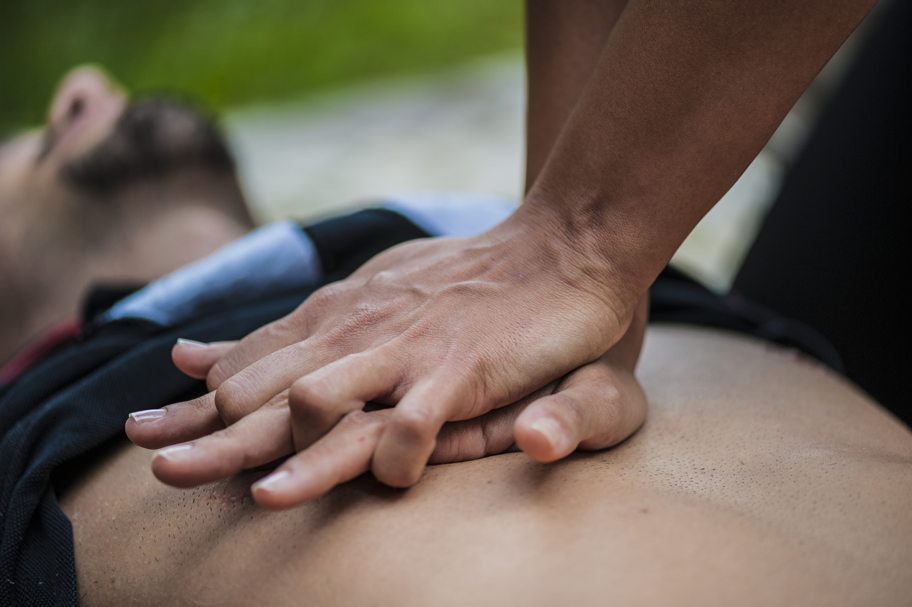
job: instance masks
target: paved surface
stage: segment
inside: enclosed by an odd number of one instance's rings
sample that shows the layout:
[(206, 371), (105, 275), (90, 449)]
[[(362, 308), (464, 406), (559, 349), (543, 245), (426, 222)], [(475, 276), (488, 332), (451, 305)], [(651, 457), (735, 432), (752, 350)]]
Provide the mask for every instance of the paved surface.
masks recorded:
[(467, 190), (519, 196), (522, 175), (523, 69), (519, 55), (479, 63), (444, 75), (418, 80), (397, 80), (368, 84), (313, 98), (299, 104), (248, 109), (230, 114), (225, 121), (238, 154), (245, 185), (261, 220), (283, 217), (319, 215), (388, 193), (423, 190)]
[[(229, 114), (224, 121), (238, 156), (245, 187), (261, 223), (284, 217), (309, 218), (363, 205), (388, 193), (428, 190), (457, 190), (496, 193), (518, 198), (521, 192), (524, 74), (520, 55), (489, 59), (443, 75), (415, 80), (394, 80), (363, 85), (307, 99), (299, 103), (243, 109)], [(832, 87), (847, 62), (842, 58), (829, 67), (792, 111), (758, 158), (684, 243), (673, 261), (719, 291), (726, 291), (778, 187), (786, 165), (803, 143), (823, 93)]]

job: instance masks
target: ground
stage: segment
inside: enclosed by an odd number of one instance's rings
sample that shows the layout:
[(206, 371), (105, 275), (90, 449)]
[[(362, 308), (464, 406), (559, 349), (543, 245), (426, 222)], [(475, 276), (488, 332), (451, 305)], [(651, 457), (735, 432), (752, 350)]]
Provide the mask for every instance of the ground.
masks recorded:
[[(457, 190), (495, 193), (519, 199), (523, 180), (524, 68), (519, 53), (486, 58), (430, 77), (383, 79), (312, 96), (297, 102), (247, 107), (226, 113), (224, 123), (238, 155), (244, 186), (261, 223), (285, 217), (313, 218), (376, 201), (386, 194), (408, 191)], [(786, 166), (799, 150), (824, 98), (844, 70), (853, 45), (848, 45), (786, 118), (779, 130), (737, 183), (696, 228), (675, 256), (674, 262), (718, 291), (726, 291), (769, 205), (773, 202)]]

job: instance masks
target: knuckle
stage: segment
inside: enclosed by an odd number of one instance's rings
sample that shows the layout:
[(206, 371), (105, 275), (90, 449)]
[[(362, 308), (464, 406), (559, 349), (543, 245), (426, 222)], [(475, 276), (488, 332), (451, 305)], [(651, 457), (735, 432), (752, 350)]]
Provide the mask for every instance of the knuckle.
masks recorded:
[(378, 425), (379, 421), (378, 416), (361, 410), (357, 410), (347, 414), (341, 421), (339, 425), (347, 429), (355, 430), (362, 429), (369, 429), (374, 426)]
[[(197, 413), (209, 413), (213, 409), (214, 403), (214, 393), (211, 392), (199, 397), (186, 402), (186, 404), (191, 406)], [(167, 409), (171, 407), (171, 405), (164, 407)]]
[(577, 435), (585, 423), (585, 405), (576, 397), (572, 395), (564, 393), (558, 393), (552, 397), (553, 399), (548, 408), (551, 415), (563, 425), (573, 435)]
[(207, 376), (207, 380), (210, 386), (217, 387), (254, 362), (253, 352), (257, 351), (262, 344), (276, 344), (283, 343), (288, 329), (283, 326), (283, 319), (268, 324), (251, 333), (239, 342), (215, 362)]
[(368, 280), (366, 284), (373, 285), (384, 285), (396, 282), (397, 273), (389, 270), (380, 270), (372, 275)]
[(284, 317), (268, 325), (269, 331), (270, 339), (281, 339), (281, 336), (290, 334), (298, 338), (306, 337), (312, 333), (314, 314), (307, 300), (296, 309), (296, 310)]
[(318, 310), (331, 309), (336, 306), (347, 290), (347, 286), (344, 281), (329, 284), (313, 292), (297, 310), (290, 316), (294, 316), (297, 320), (301, 320), (301, 317), (307, 318), (313, 311)]
[(207, 387), (212, 390), (216, 389), (229, 378), (233, 375), (233, 369), (234, 365), (231, 359), (232, 354), (231, 353), (216, 362), (209, 371), (206, 377)]
[(321, 419), (327, 416), (329, 407), (326, 397), (318, 382), (308, 378), (302, 378), (292, 384), (289, 394), (289, 406), (293, 415)]
[(399, 432), (410, 438), (423, 438), (434, 435), (436, 432), (435, 421), (427, 410), (418, 408), (414, 409), (396, 409), (392, 422), (396, 427)]
[(614, 405), (620, 402), (622, 398), (622, 393), (618, 385), (618, 379), (611, 365), (595, 362), (580, 370), (581, 374), (573, 385), (574, 389), (583, 396), (595, 406), (602, 407), (606, 405)]
[(244, 440), (245, 436), (244, 432), (239, 430), (237, 426), (229, 426), (201, 440), (201, 446), (209, 450), (211, 454), (221, 467), (232, 470), (240, 470), (250, 467), (250, 455), (245, 447)]
[(220, 416), (227, 424), (231, 424), (242, 418), (248, 413), (247, 408), (247, 397), (246, 390), (239, 379), (231, 378), (221, 384), (214, 394), (214, 404)]
[(210, 370), (206, 378), (208, 387), (214, 390), (218, 388), (243, 368), (241, 361), (243, 357), (243, 352), (230, 352), (215, 363)]
[(601, 385), (598, 394), (599, 404), (615, 405), (620, 403), (622, 396), (621, 392), (617, 385), (613, 382), (606, 382)]
[[(486, 415), (481, 418), (480, 441), (481, 456), (490, 455), (496, 453), (504, 448), (504, 441), (503, 432), (498, 432), (497, 415)], [(512, 432), (509, 436), (512, 443)]]
[(273, 396), (270, 400), (266, 402), (263, 406), (264, 409), (268, 407), (271, 408), (279, 408), (284, 407), (288, 405), (289, 395), (290, 390), (286, 389)]
[(295, 312), (294, 312), (280, 319), (265, 325), (245, 339), (262, 343), (282, 343), (289, 334), (296, 335), (300, 333), (300, 325)]
[(374, 302), (359, 305), (351, 312), (347, 315), (345, 319), (341, 324), (342, 330), (346, 333), (359, 333), (368, 330), (374, 329), (378, 323), (381, 323), (393, 316), (399, 307), (391, 302)]

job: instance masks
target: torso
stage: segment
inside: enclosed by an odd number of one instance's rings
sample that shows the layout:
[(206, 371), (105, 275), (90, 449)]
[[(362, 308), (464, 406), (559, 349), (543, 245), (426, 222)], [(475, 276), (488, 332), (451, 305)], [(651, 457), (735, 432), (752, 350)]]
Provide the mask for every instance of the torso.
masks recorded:
[(649, 330), (638, 374), (651, 402), (645, 427), (611, 451), (577, 455), (557, 464), (539, 465), (520, 453), (430, 468), (418, 485), (406, 491), (384, 488), (366, 476), (298, 509), (272, 513), (256, 507), (248, 493), (252, 473), (189, 491), (160, 485), (149, 472), (149, 453), (127, 444), (119, 448), (61, 497), (62, 507), (73, 522), (80, 599), (83, 605), (460, 605), (473, 604), (770, 605), (907, 605), (912, 588), (912, 434), (859, 391), (829, 372), (755, 340), (698, 329), (667, 327)]

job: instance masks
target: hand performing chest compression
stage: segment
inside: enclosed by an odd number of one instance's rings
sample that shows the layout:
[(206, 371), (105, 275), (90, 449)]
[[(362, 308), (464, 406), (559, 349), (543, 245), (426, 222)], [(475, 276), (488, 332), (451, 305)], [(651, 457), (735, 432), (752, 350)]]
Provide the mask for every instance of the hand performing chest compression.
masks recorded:
[[(129, 436), (139, 445), (154, 448), (183, 443), (155, 458), (153, 469), (161, 481), (187, 487), (215, 480), (299, 452), (254, 489), (258, 503), (283, 508), (308, 500), (368, 470), (388, 484), (405, 487), (417, 481), (425, 464), (460, 461), (520, 448), (539, 461), (554, 461), (578, 448), (599, 449), (618, 443), (640, 426), (645, 416), (645, 399), (633, 376), (646, 322), (646, 303), (643, 299), (623, 339), (600, 358), (598, 338), (621, 324), (591, 292), (545, 273), (547, 263), (560, 263), (558, 250), (520, 262), (510, 258), (510, 242), (485, 235), (475, 239), (440, 239), (409, 242), (377, 256), (346, 280), (321, 289), (287, 317), (265, 327), (239, 342), (208, 345), (180, 344), (174, 350), (175, 363), (191, 376), (206, 377), (213, 392), (195, 401), (168, 406), (160, 417), (138, 415), (126, 425)], [(593, 326), (592, 332), (566, 333), (566, 326), (576, 323)], [(534, 295), (544, 290), (553, 296), (542, 301)], [(517, 367), (501, 363), (519, 360)], [(538, 386), (531, 394), (523, 387)], [(453, 264), (456, 254), (465, 261)]]

